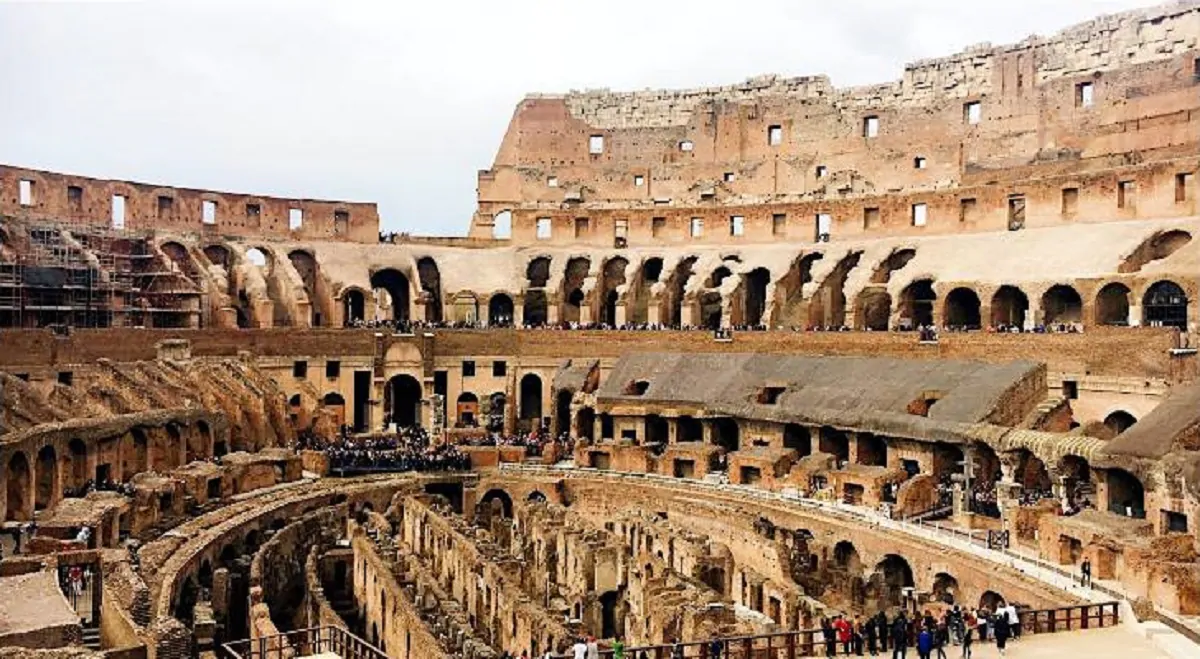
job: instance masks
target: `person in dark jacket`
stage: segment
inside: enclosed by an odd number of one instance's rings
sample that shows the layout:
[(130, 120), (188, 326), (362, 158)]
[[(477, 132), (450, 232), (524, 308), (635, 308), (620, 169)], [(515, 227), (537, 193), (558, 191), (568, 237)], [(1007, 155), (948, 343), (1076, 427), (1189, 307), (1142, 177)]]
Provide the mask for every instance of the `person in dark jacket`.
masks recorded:
[(869, 618), (864, 626), (863, 634), (866, 640), (867, 652), (873, 657), (877, 656), (877, 643), (878, 641), (877, 622), (876, 618)]
[(888, 648), (888, 640), (890, 632), (890, 626), (886, 612), (881, 610), (876, 617), (876, 626), (879, 638), (880, 646), (880, 650), (886, 653)]
[(931, 633), (927, 627), (919, 632), (917, 639), (917, 646), (918, 654), (920, 659), (931, 659), (931, 655), (933, 644), (933, 638)]
[(825, 647), (826, 657), (834, 657), (836, 653), (836, 635), (834, 627), (828, 618), (822, 618), (821, 625), (822, 637)]
[(892, 623), (891, 636), (893, 647), (893, 651), (892, 655), (893, 659), (906, 659), (906, 654), (908, 643), (908, 622), (903, 612), (900, 612), (897, 617)]
[(1000, 657), (1005, 657), (1006, 646), (1010, 633), (1010, 625), (1008, 621), (1008, 617), (1004, 611), (1000, 610), (993, 618), (993, 634)]

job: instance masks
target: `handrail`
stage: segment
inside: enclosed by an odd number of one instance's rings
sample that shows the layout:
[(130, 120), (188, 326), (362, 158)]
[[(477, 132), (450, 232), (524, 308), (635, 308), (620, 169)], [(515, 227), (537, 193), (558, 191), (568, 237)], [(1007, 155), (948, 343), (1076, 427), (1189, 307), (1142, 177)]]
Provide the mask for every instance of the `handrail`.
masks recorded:
[(222, 647), (227, 659), (293, 659), (297, 657), (331, 653), (346, 659), (389, 659), (384, 652), (348, 631), (335, 626), (324, 626), (299, 629), (277, 634), (225, 643)]

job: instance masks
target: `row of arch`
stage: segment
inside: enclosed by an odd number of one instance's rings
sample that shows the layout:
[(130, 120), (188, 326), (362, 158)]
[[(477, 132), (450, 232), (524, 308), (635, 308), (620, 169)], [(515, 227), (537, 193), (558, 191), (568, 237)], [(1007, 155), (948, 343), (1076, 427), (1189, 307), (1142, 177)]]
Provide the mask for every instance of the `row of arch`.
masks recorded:
[[(384, 406), (391, 422), (402, 428), (421, 425), (421, 409), (424, 399), (424, 391), (420, 382), (413, 375), (399, 374), (391, 378), (386, 385)], [(543, 417), (543, 382), (541, 377), (534, 373), (525, 373), (518, 382), (518, 404), (517, 419), (538, 423)], [(476, 424), (481, 400), (478, 394), (464, 390), (455, 401), (455, 414), (453, 418), (456, 423), (466, 426)], [(502, 392), (495, 392), (486, 397), (489, 407), (495, 415), (497, 406), (501, 415), (507, 407), (507, 396)]]

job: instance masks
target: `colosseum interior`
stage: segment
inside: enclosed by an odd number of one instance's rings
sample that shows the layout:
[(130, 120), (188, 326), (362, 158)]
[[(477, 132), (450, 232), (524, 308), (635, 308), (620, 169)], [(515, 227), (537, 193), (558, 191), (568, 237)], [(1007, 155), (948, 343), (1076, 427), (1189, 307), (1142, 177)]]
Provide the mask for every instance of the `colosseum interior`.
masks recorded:
[[(826, 653), (825, 619), (913, 618), (903, 640), (917, 642), (924, 615), (1017, 609), (1011, 656), (1200, 657), (1200, 266), (1200, 1), (1185, 1), (1097, 19), (1012, 45), (983, 45), (907, 66), (898, 80), (866, 87), (835, 88), (827, 77), (762, 77), (700, 90), (531, 94), (518, 103), (490, 168), (479, 171), (477, 209), (465, 238), (382, 233), (376, 205), (184, 189), (0, 165), (0, 657), (56, 659), (564, 657), (579, 637), (596, 636), (603, 656), (700, 658), (785, 659)], [(976, 638), (978, 656), (996, 657), (993, 643)]]

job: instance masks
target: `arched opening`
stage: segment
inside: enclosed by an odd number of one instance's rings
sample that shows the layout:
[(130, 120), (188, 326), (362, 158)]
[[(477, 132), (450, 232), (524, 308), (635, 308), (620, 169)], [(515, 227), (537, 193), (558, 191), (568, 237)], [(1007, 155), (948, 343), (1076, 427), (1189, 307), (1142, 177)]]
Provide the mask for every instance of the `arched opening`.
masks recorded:
[(419, 282), (425, 298), (425, 318), (426, 322), (440, 323), (443, 319), (442, 289), (440, 279), (440, 273), (437, 263), (430, 257), (426, 256), (417, 261), (417, 269)]
[(479, 403), (479, 399), (474, 393), (468, 392), (464, 392), (458, 396), (456, 403), (456, 427), (461, 428), (478, 427)]
[(1104, 426), (1112, 432), (1112, 436), (1116, 436), (1123, 432), (1136, 423), (1136, 418), (1128, 412), (1121, 410), (1110, 413), (1103, 421)]
[(548, 300), (545, 292), (541, 290), (530, 290), (525, 293), (523, 309), (523, 324), (528, 327), (539, 327), (545, 325), (548, 320)]
[(400, 428), (420, 426), (420, 407), (423, 394), (421, 385), (413, 376), (403, 374), (391, 377), (385, 390), (385, 408), (387, 415), (386, 423), (393, 423)]
[(740, 431), (737, 421), (731, 418), (725, 417), (712, 420), (713, 434), (714, 443), (718, 446), (722, 447), (726, 452), (731, 452), (738, 451), (740, 446)]
[(628, 261), (620, 256), (606, 260), (603, 270), (602, 299), (603, 303), (600, 312), (599, 322), (614, 327), (618, 325), (617, 310), (619, 299), (618, 288), (626, 284), (626, 270), (628, 266)]
[(989, 612), (996, 612), (1002, 607), (1006, 606), (1006, 601), (1004, 597), (993, 591), (987, 590), (981, 596), (979, 602), (979, 608)]
[(699, 296), (700, 316), (703, 327), (707, 329), (715, 330), (720, 328), (722, 324), (722, 299), (720, 293), (713, 291), (703, 293)]
[(891, 296), (882, 288), (871, 288), (861, 292), (857, 298), (855, 306), (855, 328), (859, 330), (887, 331), (891, 312)]
[(69, 469), (65, 471), (70, 474), (68, 486), (74, 490), (80, 491), (90, 478), (87, 447), (84, 441), (78, 438), (73, 438), (68, 444), (68, 449), (70, 464)]
[(526, 276), (529, 287), (536, 288), (546, 288), (550, 275), (551, 258), (542, 256), (532, 259), (528, 264), (526, 270)]
[(1188, 324), (1187, 295), (1179, 285), (1169, 280), (1165, 280), (1156, 283), (1148, 288), (1143, 298), (1143, 324), (1150, 326), (1168, 326), (1186, 329)]
[(578, 438), (591, 441), (595, 439), (595, 411), (590, 407), (583, 407), (577, 412), (575, 426)]
[(165, 469), (171, 469), (176, 468), (184, 464), (183, 460), (186, 453), (185, 443), (181, 432), (178, 425), (172, 422), (165, 425), (165, 431), (167, 436), (165, 449), (160, 452), (165, 460)]
[(203, 248), (203, 252), (206, 258), (214, 265), (228, 271), (230, 262), (230, 253), (228, 249), (222, 245), (218, 244), (213, 244)]
[(1188, 232), (1180, 230), (1171, 230), (1163, 232), (1157, 232), (1145, 241), (1127, 257), (1118, 268), (1118, 272), (1129, 273), (1140, 271), (1145, 265), (1153, 261), (1165, 259), (1190, 242), (1191, 236)]
[(542, 382), (540, 377), (533, 373), (527, 373), (522, 378), (520, 382), (520, 418), (532, 424), (531, 430), (539, 427), (542, 416)]
[(391, 298), (392, 310), (392, 320), (400, 322), (407, 322), (410, 317), (410, 284), (408, 278), (397, 270), (389, 268), (377, 271), (371, 275), (370, 282), (373, 289), (384, 289)]
[(512, 298), (505, 294), (493, 294), (488, 303), (488, 323), (489, 327), (512, 327), (514, 320), (514, 304)]
[(970, 289), (961, 287), (954, 289), (946, 296), (943, 323), (947, 328), (966, 329), (978, 329), (981, 325), (980, 301), (976, 293)]
[(1131, 292), (1129, 288), (1123, 284), (1114, 282), (1106, 285), (1098, 292), (1096, 300), (1096, 322), (1101, 325), (1124, 326), (1129, 325), (1130, 296)]
[(546, 495), (542, 492), (537, 490), (533, 490), (527, 497), (527, 502), (534, 503), (544, 503), (548, 500)]
[(343, 295), (344, 326), (352, 326), (365, 320), (365, 295), (360, 291), (356, 289), (348, 289)]
[(911, 329), (923, 326), (933, 326), (933, 308), (937, 297), (934, 291), (932, 280), (923, 279), (912, 282), (901, 291), (899, 308), (901, 328)]
[(341, 428), (345, 423), (346, 419), (345, 412), (345, 400), (343, 396), (336, 392), (328, 392), (322, 399), (322, 406), (325, 411), (333, 415), (333, 420), (334, 424), (337, 428)]
[(855, 251), (842, 258), (821, 283), (810, 304), (809, 319), (811, 324), (835, 328), (840, 328), (846, 325), (846, 304), (845, 287), (851, 271), (856, 267), (862, 255), (862, 251)]
[(840, 541), (834, 546), (833, 555), (833, 566), (849, 574), (856, 575), (861, 572), (861, 560), (855, 546), (849, 541)]
[(744, 276), (744, 324), (751, 326), (761, 325), (766, 308), (767, 294), (767, 288), (770, 281), (770, 272), (765, 268), (756, 268)]
[(502, 240), (507, 240), (512, 238), (512, 212), (509, 210), (503, 210), (493, 215), (492, 235), (493, 239)]
[(701, 421), (691, 416), (680, 416), (677, 420), (677, 442), (699, 442), (703, 441), (703, 427)]
[(876, 284), (885, 284), (889, 282), (893, 273), (907, 265), (915, 256), (915, 250), (910, 248), (894, 250), (876, 269), (872, 274), (871, 283)]
[(660, 321), (664, 324), (670, 326), (678, 326), (682, 324), (682, 309), (686, 285), (688, 281), (694, 273), (693, 269), (698, 257), (690, 256), (679, 260), (667, 282)]
[(57, 499), (61, 491), (60, 479), (57, 461), (57, 457), (54, 447), (48, 444), (40, 449), (37, 455), (35, 498), (35, 510), (43, 510), (51, 506)]
[(996, 328), (1009, 327), (1024, 328), (1029, 305), (1028, 299), (1024, 292), (1015, 286), (1005, 285), (999, 288), (993, 296), (991, 303), (991, 326)]
[(1046, 325), (1065, 323), (1079, 323), (1082, 319), (1082, 299), (1074, 288), (1064, 285), (1055, 285), (1046, 291), (1042, 299), (1042, 306)]
[(555, 399), (555, 416), (553, 420), (554, 426), (554, 432), (558, 435), (565, 433), (570, 433), (570, 407), (573, 396), (573, 392), (564, 389), (557, 392)]
[(293, 250), (287, 255), (290, 262), (301, 279), (306, 294), (311, 305), (312, 327), (318, 327), (322, 325), (321, 302), (317, 294), (318, 266), (316, 261), (312, 254), (303, 250)]
[(251, 247), (244, 252), (246, 258), (251, 264), (260, 268), (266, 268), (269, 273), (271, 262), (266, 251), (257, 247)]
[(17, 451), (11, 456), (8, 463), (6, 473), (6, 490), (7, 500), (5, 521), (15, 521), (20, 522), (33, 520), (33, 509), (31, 498), (31, 468), (25, 453)]
[(849, 441), (848, 436), (844, 432), (828, 426), (822, 426), (819, 432), (819, 448), (820, 452), (836, 456), (837, 459), (840, 463), (849, 461)]
[(1145, 497), (1143, 485), (1137, 477), (1123, 469), (1115, 468), (1109, 468), (1106, 474), (1106, 480), (1108, 491), (1109, 511), (1123, 516), (1141, 519), (1145, 518)]
[(1014, 480), (1018, 483), (1029, 493), (1046, 493), (1052, 489), (1052, 481), (1048, 470), (1044, 462), (1028, 450), (1018, 450), (1017, 455), (1017, 467), (1013, 475)]
[(646, 429), (645, 443), (653, 445), (664, 445), (668, 442), (669, 436), (669, 432), (667, 420), (660, 415), (646, 415), (645, 424)]
[(882, 608), (888, 608), (902, 606), (905, 596), (904, 590), (914, 587), (913, 571), (907, 560), (897, 554), (888, 554), (876, 566), (870, 580), (870, 584), (875, 593), (877, 601)]
[(503, 490), (499, 489), (491, 489), (486, 492), (480, 501), (480, 507), (484, 511), (486, 516), (490, 519), (493, 514), (497, 514), (505, 519), (511, 519), (513, 516), (513, 502), (511, 496)]
[(133, 452), (131, 460), (126, 452), (122, 480), (129, 481), (137, 474), (149, 471), (149, 451), (148, 440), (142, 428), (133, 428), (126, 437), (130, 439), (132, 444), (131, 448)]
[(857, 460), (858, 464), (867, 466), (886, 467), (888, 463), (888, 449), (886, 441), (882, 438), (870, 433), (860, 433), (857, 438)]
[(719, 288), (725, 280), (732, 275), (731, 270), (726, 266), (723, 265), (718, 267), (711, 273), (706, 285), (707, 288)]
[(581, 309), (584, 299), (582, 287), (591, 267), (590, 259), (578, 257), (569, 260), (564, 273), (562, 293), (563, 304), (561, 320), (567, 323), (579, 323), (581, 318)]
[(959, 591), (958, 582), (953, 576), (946, 573), (939, 573), (935, 575), (932, 591), (933, 600), (948, 605), (954, 605)]
[(785, 449), (795, 449), (800, 457), (811, 455), (812, 451), (811, 432), (807, 427), (797, 424), (785, 424), (783, 436), (783, 445)]
[(618, 628), (618, 617), (617, 612), (620, 596), (616, 591), (608, 591), (600, 595), (601, 613), (601, 637), (606, 639), (611, 638), (616, 638), (623, 635)]

